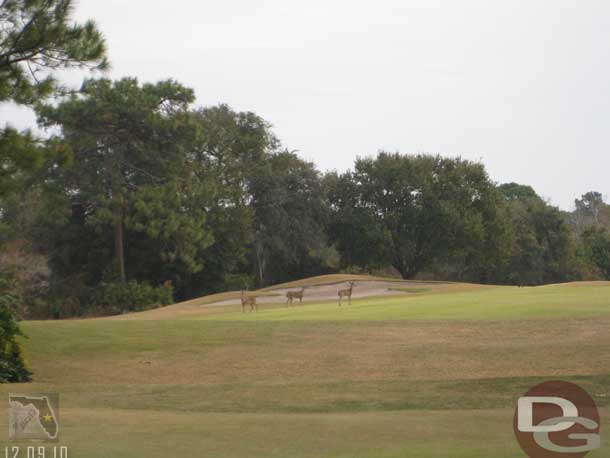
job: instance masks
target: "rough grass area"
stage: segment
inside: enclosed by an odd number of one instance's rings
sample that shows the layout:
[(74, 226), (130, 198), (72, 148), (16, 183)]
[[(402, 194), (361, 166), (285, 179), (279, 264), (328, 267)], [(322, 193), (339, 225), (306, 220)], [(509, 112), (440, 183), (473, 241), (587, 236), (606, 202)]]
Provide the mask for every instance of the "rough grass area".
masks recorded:
[[(515, 399), (536, 383), (550, 379), (572, 380), (585, 388), (602, 408), (604, 449), (587, 456), (600, 458), (608, 455), (610, 383), (610, 283), (601, 282), (527, 288), (491, 287), (451, 284), (425, 286), (426, 290), (388, 297), (366, 298), (340, 308), (332, 301), (290, 307), (262, 302), (259, 313), (241, 314), (235, 305), (220, 306), (182, 305), (117, 318), (21, 323), (28, 337), (23, 343), (37, 382), (26, 385), (3, 385), (2, 392), (60, 392), (61, 398), (62, 444), (70, 446), (73, 457), (251, 457), (384, 458), (388, 457), (507, 458), (521, 456), (512, 435), (512, 418)], [(0, 428), (6, 428), (6, 416), (0, 416)]]

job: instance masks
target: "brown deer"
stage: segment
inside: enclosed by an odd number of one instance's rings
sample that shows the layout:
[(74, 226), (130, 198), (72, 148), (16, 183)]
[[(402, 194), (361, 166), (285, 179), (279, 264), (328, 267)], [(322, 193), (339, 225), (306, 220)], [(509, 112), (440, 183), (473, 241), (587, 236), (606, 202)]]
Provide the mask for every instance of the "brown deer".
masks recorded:
[(300, 291), (288, 291), (286, 294), (286, 299), (287, 297), (286, 303), (290, 303), (292, 306), (293, 300), (298, 298), (300, 303), (302, 303), (302, 301), (304, 293), (304, 287), (302, 287)]
[(250, 305), (250, 312), (254, 311), (258, 312), (258, 307), (256, 302), (256, 298), (255, 296), (251, 297), (247, 297), (246, 295), (246, 291), (242, 290), (241, 291), (241, 297), (242, 313), (245, 313), (245, 309), (246, 305)]
[(350, 287), (346, 289), (339, 290), (338, 292), (339, 302), (339, 306), (343, 305), (342, 304), (342, 298), (347, 295), (349, 305), (351, 305), (351, 301), (352, 291), (355, 283), (352, 281), (350, 282), (349, 283)]

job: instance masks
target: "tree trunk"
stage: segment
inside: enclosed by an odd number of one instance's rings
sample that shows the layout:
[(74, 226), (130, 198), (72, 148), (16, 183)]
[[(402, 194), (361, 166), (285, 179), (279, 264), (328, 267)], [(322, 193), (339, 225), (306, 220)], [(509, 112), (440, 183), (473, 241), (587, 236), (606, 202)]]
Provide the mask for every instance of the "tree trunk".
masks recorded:
[(125, 283), (126, 279), (124, 255), (124, 216), (122, 202), (115, 211), (115, 226), (114, 230), (115, 250), (115, 254), (121, 283)]
[(256, 252), (258, 272), (258, 278), (259, 276), (258, 282), (260, 287), (264, 286), (264, 278), (265, 262), (263, 250), (262, 243), (256, 245)]

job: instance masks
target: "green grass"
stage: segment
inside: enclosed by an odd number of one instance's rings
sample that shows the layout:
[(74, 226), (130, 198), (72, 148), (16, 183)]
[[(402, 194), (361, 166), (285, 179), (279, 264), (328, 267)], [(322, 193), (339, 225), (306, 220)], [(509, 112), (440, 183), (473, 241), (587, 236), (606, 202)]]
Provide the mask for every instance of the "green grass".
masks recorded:
[[(588, 457), (608, 456), (610, 397), (610, 285), (602, 282), (526, 288), (480, 287), (473, 285), (425, 285), (423, 291), (390, 297), (361, 299), (339, 309), (335, 301), (288, 307), (261, 304), (259, 313), (241, 314), (236, 306), (181, 306), (109, 319), (22, 322), (27, 338), (24, 342), (27, 358), (35, 374), (35, 384), (0, 386), (1, 392), (59, 392), (61, 397), (61, 444), (70, 446), (70, 456), (91, 458), (122, 457), (267, 457), (384, 458), (407, 457), (510, 458), (522, 456), (512, 435), (512, 420), (515, 399), (538, 382), (557, 378), (576, 382), (590, 393), (602, 409), (604, 448)], [(6, 430), (6, 416), (0, 415), (0, 428)]]

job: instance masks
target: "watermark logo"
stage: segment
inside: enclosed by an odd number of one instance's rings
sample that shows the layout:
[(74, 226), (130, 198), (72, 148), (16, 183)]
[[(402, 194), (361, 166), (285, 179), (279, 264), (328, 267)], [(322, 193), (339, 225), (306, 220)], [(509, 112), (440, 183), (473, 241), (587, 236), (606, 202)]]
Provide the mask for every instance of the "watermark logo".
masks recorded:
[(582, 458), (591, 451), (600, 447), (600, 421), (599, 412), (594, 401), (586, 391), (573, 383), (558, 381), (549, 381), (536, 386), (518, 400), (514, 418), (514, 428), (517, 439), (522, 448), (530, 458)]
[(9, 440), (14, 441), (57, 442), (59, 438), (59, 396), (57, 393), (43, 394), (15, 394), (11, 393), (9, 396)]

